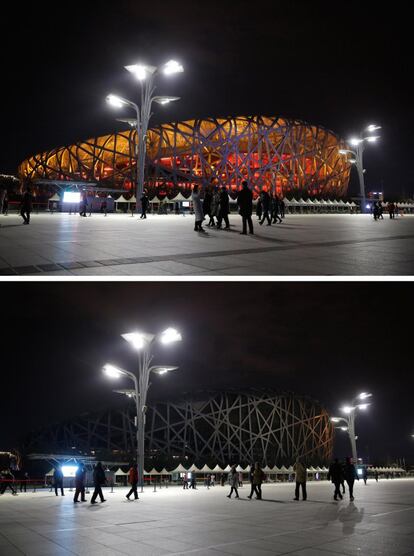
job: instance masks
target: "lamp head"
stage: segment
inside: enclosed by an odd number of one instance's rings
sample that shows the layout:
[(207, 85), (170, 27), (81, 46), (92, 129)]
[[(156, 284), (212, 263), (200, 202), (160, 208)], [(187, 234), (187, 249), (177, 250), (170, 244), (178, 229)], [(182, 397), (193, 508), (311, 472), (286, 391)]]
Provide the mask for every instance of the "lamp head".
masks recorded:
[(372, 143), (377, 141), (380, 137), (381, 136), (370, 136), (366, 138), (366, 141)]
[(170, 103), (176, 101), (180, 100), (180, 97), (169, 97), (166, 96), (162, 97), (156, 97), (154, 98), (154, 102), (157, 102), (158, 104), (165, 105)]
[(143, 333), (136, 331), (138, 332), (127, 333), (121, 335), (127, 342), (131, 344), (134, 349), (139, 350), (144, 349), (145, 345), (151, 343), (154, 337), (152, 334)]
[(114, 379), (118, 379), (124, 374), (122, 370), (111, 364), (105, 364), (103, 368), (103, 371), (108, 378)]
[(160, 338), (161, 343), (165, 344), (165, 345), (180, 341), (182, 340), (182, 336), (181, 335), (176, 329), (172, 328), (168, 328), (163, 332), (161, 333)]
[(360, 400), (364, 400), (370, 397), (372, 397), (372, 394), (370, 393), (363, 392), (359, 394), (358, 397)]
[(163, 73), (166, 75), (170, 75), (184, 72), (184, 69), (182, 65), (178, 62), (174, 60), (171, 60), (167, 62), (163, 68)]
[(331, 422), (336, 423), (340, 422), (340, 418), (336, 417), (331, 417), (330, 420)]
[(366, 410), (370, 404), (368, 403), (364, 403), (366, 404), (360, 404), (356, 407), (361, 410)]
[(124, 106), (124, 102), (118, 96), (111, 94), (106, 97), (106, 99), (107, 103), (114, 107), (118, 108), (122, 108)]
[(362, 139), (356, 138), (354, 137), (349, 140), (349, 143), (354, 146), (358, 146), (362, 141)]
[(178, 370), (178, 367), (176, 366), (155, 366), (157, 367), (152, 367), (151, 370), (153, 372), (156, 374), (163, 375), (173, 371)]
[(366, 128), (366, 132), (367, 131), (371, 133), (380, 129), (381, 129), (381, 126), (375, 125), (376, 124), (371, 124)]
[(133, 65), (125, 66), (125, 69), (131, 73), (140, 81), (144, 81), (148, 76), (149, 75), (153, 74), (156, 72), (157, 68), (153, 66), (141, 64), (135, 64)]
[(355, 407), (351, 406), (343, 406), (341, 409), (342, 412), (346, 414), (348, 414), (352, 413), (353, 410), (354, 412)]

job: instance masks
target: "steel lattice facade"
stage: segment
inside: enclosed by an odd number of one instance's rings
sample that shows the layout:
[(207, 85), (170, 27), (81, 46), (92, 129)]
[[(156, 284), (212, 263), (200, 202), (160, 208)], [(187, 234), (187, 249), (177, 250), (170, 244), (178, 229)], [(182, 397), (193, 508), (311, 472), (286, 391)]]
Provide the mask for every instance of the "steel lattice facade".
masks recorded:
[[(146, 185), (154, 189), (191, 188), (194, 183), (225, 185), (236, 191), (244, 179), (248, 179), (257, 192), (265, 186), (280, 195), (302, 194), (308, 196), (343, 197), (347, 191), (351, 167), (347, 156), (338, 152), (348, 146), (332, 131), (297, 120), (275, 117), (252, 116), (235, 118), (219, 119), (214, 118), (165, 124), (154, 128), (148, 132)], [(20, 179), (34, 181), (38, 179), (96, 181), (107, 186), (132, 189), (136, 173), (136, 131), (130, 130), (91, 139), (32, 156), (19, 166)]]
[[(277, 395), (270, 393), (246, 393), (229, 392), (207, 395), (178, 402), (158, 403), (148, 408), (146, 428), (146, 455), (164, 461), (179, 457), (182, 461), (201, 462), (213, 462), (225, 465), (229, 462), (243, 462), (260, 461), (267, 465), (290, 463), (299, 455), (316, 464), (325, 463), (331, 459), (333, 442), (333, 429), (327, 413), (318, 403), (308, 398), (291, 395)], [(68, 423), (52, 426), (31, 437), (26, 449), (33, 451), (68, 451), (74, 446), (85, 453), (105, 451), (132, 457), (136, 448), (136, 431), (134, 423), (134, 404), (130, 403), (127, 409), (108, 411), (75, 419)]]

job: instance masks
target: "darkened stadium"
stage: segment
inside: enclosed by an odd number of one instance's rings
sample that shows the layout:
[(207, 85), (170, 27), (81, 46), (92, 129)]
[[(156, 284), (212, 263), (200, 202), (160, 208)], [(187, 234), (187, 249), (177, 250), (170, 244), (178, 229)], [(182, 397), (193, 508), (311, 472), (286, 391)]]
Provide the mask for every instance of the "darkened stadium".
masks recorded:
[[(332, 455), (333, 439), (333, 428), (326, 410), (317, 402), (310, 398), (286, 394), (279, 395), (272, 392), (229, 392), (224, 393), (204, 392), (179, 401), (157, 403), (147, 408), (145, 446), (146, 458), (162, 464), (178, 459), (184, 462), (199, 463), (211, 462), (225, 465), (230, 462), (248, 463), (256, 460), (268, 465), (281, 464), (291, 464), (297, 456), (304, 457), (309, 463), (320, 464), (327, 463)], [(136, 445), (135, 406), (132, 402), (120, 408), (85, 414), (66, 422), (50, 426), (31, 435), (26, 446), (27, 452), (71, 453), (74, 447), (83, 454), (125, 459), (134, 457)]]

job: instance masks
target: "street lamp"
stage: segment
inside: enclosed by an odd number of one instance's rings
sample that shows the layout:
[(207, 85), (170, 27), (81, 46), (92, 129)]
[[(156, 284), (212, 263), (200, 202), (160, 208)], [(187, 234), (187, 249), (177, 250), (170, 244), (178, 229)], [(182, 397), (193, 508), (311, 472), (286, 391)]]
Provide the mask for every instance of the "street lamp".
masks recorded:
[(346, 155), (351, 154), (354, 158), (350, 158), (347, 160), (357, 168), (360, 188), (361, 206), (361, 213), (365, 212), (366, 208), (366, 200), (364, 174), (365, 172), (363, 165), (363, 154), (366, 142), (373, 143), (377, 141), (380, 137), (379, 135), (371, 135), (375, 132), (381, 129), (381, 126), (371, 124), (363, 130), (360, 133), (358, 137), (353, 137), (347, 142), (355, 149), (340, 149), (338, 154)]
[(167, 76), (183, 72), (184, 68), (180, 63), (174, 60), (170, 60), (161, 67), (139, 64), (130, 65), (124, 67), (140, 82), (141, 90), (141, 103), (140, 107), (135, 103), (121, 97), (114, 95), (107, 96), (107, 102), (116, 108), (121, 108), (127, 106), (134, 108), (136, 112), (136, 120), (128, 119), (127, 123), (136, 129), (137, 134), (136, 153), (137, 164), (136, 181), (136, 198), (138, 203), (143, 193), (145, 174), (146, 144), (149, 121), (152, 115), (152, 104), (155, 102), (162, 105), (166, 105), (172, 102), (179, 100), (179, 97), (167, 96), (154, 96), (156, 88), (155, 83), (155, 79), (159, 74), (163, 74)]
[(357, 410), (365, 411), (371, 403), (358, 403), (372, 397), (371, 393), (363, 392), (356, 396), (350, 405), (345, 405), (339, 410), (347, 416), (345, 417), (331, 417), (331, 422), (342, 425), (335, 428), (337, 428), (348, 433), (351, 445), (353, 459), (357, 464), (357, 458), (356, 439), (358, 438), (355, 434), (355, 419)]
[(146, 406), (147, 395), (150, 384), (149, 379), (151, 372), (156, 374), (164, 375), (179, 368), (167, 365), (151, 366), (151, 362), (153, 358), (152, 351), (152, 347), (157, 341), (165, 345), (171, 344), (182, 340), (181, 334), (172, 328), (169, 328), (158, 335), (142, 332), (134, 332), (121, 335), (138, 353), (138, 366), (136, 374), (109, 363), (103, 366), (103, 371), (108, 378), (115, 379), (119, 379), (124, 376), (133, 381), (134, 389), (130, 390), (117, 390), (117, 392), (134, 399), (136, 404), (137, 422), (137, 448), (138, 480), (141, 486), (141, 493), (143, 489), (144, 465), (145, 432)]

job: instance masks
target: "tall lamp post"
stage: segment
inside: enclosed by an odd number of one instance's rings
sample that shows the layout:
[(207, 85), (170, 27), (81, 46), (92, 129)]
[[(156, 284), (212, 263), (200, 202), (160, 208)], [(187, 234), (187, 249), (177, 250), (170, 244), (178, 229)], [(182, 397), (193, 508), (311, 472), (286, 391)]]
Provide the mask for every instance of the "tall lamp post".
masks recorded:
[(359, 137), (353, 137), (349, 140), (349, 144), (356, 148), (352, 149), (340, 149), (338, 153), (346, 156), (350, 155), (354, 157), (347, 160), (356, 167), (358, 174), (360, 190), (361, 204), (361, 213), (366, 212), (366, 199), (365, 186), (363, 160), (363, 155), (366, 143), (375, 143), (380, 137), (379, 135), (371, 135), (382, 128), (374, 124), (372, 124), (360, 132)]
[(184, 72), (184, 67), (175, 60), (171, 60), (160, 67), (141, 64), (130, 65), (124, 67), (140, 82), (141, 88), (141, 102), (140, 107), (138, 104), (113, 94), (107, 96), (107, 102), (116, 108), (121, 108), (125, 106), (132, 107), (135, 111), (136, 115), (136, 119), (125, 119), (119, 120), (127, 123), (136, 129), (137, 134), (136, 157), (137, 161), (136, 184), (136, 198), (138, 203), (142, 195), (144, 186), (147, 133), (148, 131), (149, 121), (152, 115), (152, 105), (154, 102), (163, 105), (179, 100), (179, 97), (165, 96), (155, 96), (156, 89), (155, 82), (157, 76), (161, 73), (167, 76)]
[(134, 390), (119, 391), (135, 399), (137, 416), (137, 450), (138, 480), (143, 492), (144, 468), (145, 430), (145, 420), (147, 407), (146, 403), (148, 390), (150, 385), (149, 379), (151, 372), (161, 375), (179, 369), (175, 366), (151, 366), (151, 362), (153, 358), (152, 349), (155, 343), (159, 342), (166, 345), (181, 341), (182, 337), (174, 328), (170, 328), (157, 335), (139, 332), (134, 332), (121, 335), (138, 353), (138, 362), (137, 371), (134, 373), (111, 364), (107, 363), (103, 368), (104, 373), (111, 379), (118, 379), (124, 376), (128, 377), (134, 383)]
[(355, 421), (357, 410), (366, 410), (370, 404), (363, 401), (373, 396), (372, 394), (363, 392), (354, 398), (351, 404), (343, 406), (341, 410), (347, 417), (331, 417), (331, 422), (340, 424), (343, 423), (340, 427), (335, 427), (348, 433), (349, 439), (351, 444), (352, 456), (355, 463), (357, 463), (357, 452), (356, 443), (357, 437), (355, 434)]

